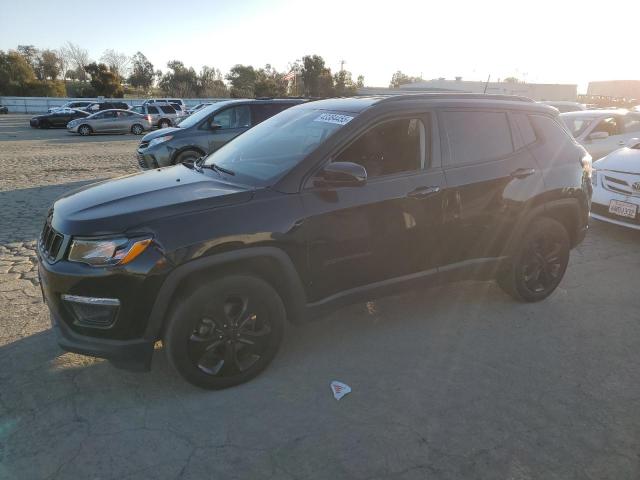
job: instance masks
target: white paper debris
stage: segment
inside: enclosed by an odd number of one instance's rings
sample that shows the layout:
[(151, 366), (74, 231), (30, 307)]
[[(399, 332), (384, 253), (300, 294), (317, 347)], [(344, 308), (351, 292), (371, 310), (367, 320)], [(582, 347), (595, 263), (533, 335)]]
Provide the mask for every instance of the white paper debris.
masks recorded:
[(347, 385), (341, 382), (337, 381), (332, 381), (330, 385), (331, 389), (336, 400), (339, 400), (346, 395), (351, 392), (351, 388)]

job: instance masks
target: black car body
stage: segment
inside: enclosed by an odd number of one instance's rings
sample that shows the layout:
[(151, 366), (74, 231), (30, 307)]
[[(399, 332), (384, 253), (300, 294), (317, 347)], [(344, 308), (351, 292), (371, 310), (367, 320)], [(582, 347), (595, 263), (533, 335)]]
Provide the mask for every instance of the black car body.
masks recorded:
[(236, 100), (222, 101), (202, 108), (190, 116), (184, 119), (175, 127), (153, 131), (143, 137), (137, 150), (137, 160), (141, 169), (157, 168), (193, 160), (216, 150), (251, 127), (288, 108), (305, 101), (298, 99), (270, 99), (268, 100)]
[(33, 127), (43, 128), (56, 127), (66, 127), (68, 123), (72, 120), (80, 118), (84, 118), (90, 115), (89, 113), (83, 110), (75, 109), (61, 109), (50, 113), (33, 116), (30, 120), (30, 126)]
[(0, 114), (8, 114), (8, 107), (0, 105)]
[[(111, 359), (114, 363), (149, 368), (154, 343), (162, 338), (172, 362), (191, 383), (218, 389), (244, 381), (258, 373), (252, 366), (240, 376), (218, 380), (234, 357), (239, 372), (243, 372), (239, 358), (260, 335), (273, 335), (283, 317), (298, 323), (339, 304), (402, 291), (407, 288), (463, 278), (499, 279), (501, 286), (519, 300), (540, 301), (555, 289), (566, 269), (569, 249), (580, 243), (586, 232), (591, 192), (590, 158), (560, 123), (557, 110), (515, 97), (449, 94), (323, 100), (299, 105), (274, 116), (201, 161), (103, 182), (71, 193), (55, 202), (48, 215), (38, 249), (41, 284), (61, 346), (67, 350)], [(183, 327), (197, 299), (214, 299), (223, 291), (241, 291), (266, 299), (261, 304), (271, 322), (256, 326), (263, 313), (250, 315), (252, 341), (237, 324), (218, 321), (216, 315), (232, 315), (234, 303), (226, 297), (207, 324)], [(204, 355), (224, 355), (215, 368), (203, 366), (202, 347), (192, 359), (191, 354), (208, 337)], [(268, 362), (277, 349), (278, 337), (253, 356)]]
[(90, 113), (95, 113), (99, 111), (105, 110), (118, 109), (126, 110), (130, 109), (130, 105), (125, 102), (121, 101), (103, 101), (99, 102), (94, 102), (82, 108), (84, 110)]

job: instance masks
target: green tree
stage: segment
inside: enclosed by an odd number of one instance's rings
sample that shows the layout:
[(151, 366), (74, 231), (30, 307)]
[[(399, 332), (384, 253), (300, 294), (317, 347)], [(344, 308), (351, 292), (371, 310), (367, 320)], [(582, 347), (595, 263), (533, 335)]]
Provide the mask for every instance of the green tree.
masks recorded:
[(392, 88), (399, 88), (400, 85), (412, 83), (417, 82), (423, 79), (419, 77), (413, 77), (409, 76), (398, 70), (393, 75), (389, 87)]
[(230, 82), (231, 86), (230, 94), (232, 98), (254, 97), (255, 93), (255, 85), (257, 78), (257, 73), (253, 66), (248, 65), (236, 64), (229, 72), (226, 76), (226, 79)]
[(6, 53), (0, 50), (0, 94), (9, 95), (26, 95), (27, 85), (36, 80), (33, 69), (23, 55), (15, 51), (10, 51)]
[(356, 84), (353, 82), (351, 73), (345, 70), (341, 70), (333, 76), (334, 91), (336, 96), (352, 96), (356, 94), (357, 88)]
[(512, 77), (508, 77), (503, 80), (504, 83), (510, 83), (512, 84), (521, 83), (519, 79), (515, 77), (511, 76)]
[(44, 80), (48, 79), (53, 80), (57, 79), (61, 72), (61, 61), (56, 52), (48, 49), (40, 52), (37, 57), (37, 63), (36, 74), (40, 80)]
[(364, 86), (364, 77), (363, 75), (359, 75), (357, 78), (357, 80), (356, 84), (357, 88), (363, 88)]
[(198, 95), (205, 97), (227, 97), (229, 93), (227, 88), (222, 79), (221, 71), (213, 67), (203, 66), (197, 80), (198, 82)]
[(278, 72), (268, 63), (265, 68), (259, 69), (256, 73), (256, 80), (254, 86), (254, 93), (255, 97), (282, 97), (287, 95), (287, 84), (283, 78), (284, 74)]
[(167, 63), (169, 70), (167, 73), (163, 74), (159, 84), (160, 87), (167, 95), (181, 97), (191, 97), (197, 94), (198, 88), (198, 77), (193, 67), (186, 68), (181, 61), (174, 60)]
[(148, 90), (153, 85), (155, 73), (153, 64), (149, 61), (145, 55), (138, 51), (131, 59), (132, 63), (131, 74), (129, 77), (129, 84), (136, 88), (141, 88)]
[(38, 52), (37, 48), (33, 45), (18, 45), (17, 51), (27, 62), (34, 70), (37, 68), (37, 62)]
[(324, 60), (321, 56), (315, 55), (307, 55), (302, 58), (302, 65), (301, 74), (304, 86), (304, 94), (308, 96), (317, 97), (321, 97), (332, 96), (334, 92), (333, 85), (333, 80), (330, 69), (325, 66)]
[(95, 90), (97, 95), (109, 97), (122, 98), (124, 93), (124, 91), (120, 82), (120, 77), (115, 73), (110, 70), (106, 64), (94, 62), (85, 66), (85, 72), (91, 76), (91, 84)]

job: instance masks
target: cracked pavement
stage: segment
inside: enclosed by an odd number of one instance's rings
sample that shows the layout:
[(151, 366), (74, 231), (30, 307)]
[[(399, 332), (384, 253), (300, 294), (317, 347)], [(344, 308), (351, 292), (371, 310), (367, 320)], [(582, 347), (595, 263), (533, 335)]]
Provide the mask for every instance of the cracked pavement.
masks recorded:
[[(351, 306), (303, 327), (290, 327), (278, 357), (262, 375), (244, 386), (210, 393), (185, 384), (170, 368), (160, 348), (155, 354), (151, 374), (115, 370), (108, 362), (62, 352), (55, 343), (37, 283), (33, 249), (47, 208), (58, 195), (89, 182), (136, 171), (133, 153), (138, 140), (132, 136), (73, 137), (62, 130), (29, 130), (26, 116), (7, 115), (0, 118), (0, 479), (195, 479), (199, 478), (322, 479), (326, 478), (383, 479), (640, 479), (640, 233), (595, 222), (585, 242), (573, 252), (568, 272), (558, 291), (539, 304), (517, 304), (491, 283), (463, 282)], [(331, 379), (348, 383), (354, 391), (337, 403), (328, 388)]]

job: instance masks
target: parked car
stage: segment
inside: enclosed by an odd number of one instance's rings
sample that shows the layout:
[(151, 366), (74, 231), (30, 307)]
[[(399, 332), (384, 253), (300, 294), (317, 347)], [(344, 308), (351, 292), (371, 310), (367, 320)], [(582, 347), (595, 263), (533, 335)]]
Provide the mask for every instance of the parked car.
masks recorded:
[(99, 111), (114, 109), (128, 110), (130, 107), (126, 102), (118, 101), (108, 101), (104, 102), (93, 102), (89, 105), (82, 109), (91, 113), (95, 113)]
[(185, 103), (182, 99), (150, 99), (144, 101), (142, 105), (157, 104), (165, 104), (167, 103), (173, 106), (176, 111), (178, 117), (180, 117), (188, 115), (187, 111), (188, 111), (187, 107)]
[(50, 113), (33, 116), (30, 120), (30, 126), (36, 128), (65, 127), (71, 120), (88, 117), (90, 113), (77, 109), (64, 108)]
[(62, 349), (111, 359), (121, 366), (149, 368), (156, 341), (161, 339), (170, 362), (187, 381), (204, 388), (223, 388), (245, 382), (259, 374), (273, 359), (282, 340), (285, 321), (300, 322), (338, 305), (461, 278), (492, 279), (517, 300), (531, 302), (548, 298), (563, 278), (571, 249), (583, 240), (587, 227), (591, 188), (591, 158), (563, 127), (555, 109), (518, 97), (471, 94), (423, 94), (322, 100), (300, 104), (266, 120), (200, 161), (111, 180), (73, 192), (55, 202), (49, 211), (37, 249), (41, 286)]
[(584, 146), (594, 159), (598, 159), (617, 149), (624, 147), (631, 138), (640, 136), (640, 113), (632, 112), (622, 109), (612, 110), (591, 110), (580, 112), (572, 112), (561, 114), (562, 120), (578, 142)]
[(592, 178), (593, 186), (593, 197), (591, 209), (591, 217), (601, 221), (607, 222), (640, 230), (640, 217), (638, 213), (640, 208), (640, 138), (632, 138), (626, 146), (615, 151), (595, 162)]
[(151, 119), (152, 125), (161, 129), (167, 128), (176, 124), (178, 117), (177, 113), (173, 105), (167, 103), (163, 104), (146, 104), (139, 106), (134, 106), (131, 110), (137, 113), (149, 116)]
[(194, 160), (214, 151), (251, 127), (288, 108), (303, 102), (299, 99), (275, 99), (271, 100), (232, 100), (219, 102), (203, 108), (183, 120), (174, 127), (151, 132), (143, 137), (137, 150), (137, 160), (141, 169), (156, 168)]
[(83, 109), (95, 103), (94, 101), (71, 101), (66, 103), (61, 106), (54, 107), (50, 107), (48, 110), (49, 113), (60, 110), (65, 109)]
[(207, 106), (211, 105), (213, 103), (201, 103), (190, 109), (187, 109), (187, 114), (190, 115)]
[(83, 136), (90, 135), (94, 133), (132, 133), (136, 135), (141, 135), (146, 131), (151, 129), (151, 122), (149, 117), (127, 110), (115, 110), (105, 110), (91, 115), (85, 118), (74, 120), (68, 123), (67, 128), (69, 132), (77, 133)]
[(0, 114), (8, 114), (8, 107), (4, 106), (0, 104)]
[(577, 111), (583, 111), (587, 109), (586, 105), (577, 102), (565, 101), (543, 101), (539, 103), (542, 103), (551, 106), (558, 109), (560, 113), (570, 112)]

